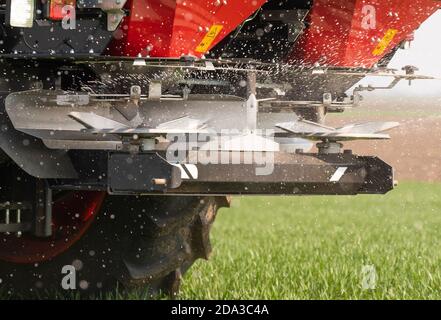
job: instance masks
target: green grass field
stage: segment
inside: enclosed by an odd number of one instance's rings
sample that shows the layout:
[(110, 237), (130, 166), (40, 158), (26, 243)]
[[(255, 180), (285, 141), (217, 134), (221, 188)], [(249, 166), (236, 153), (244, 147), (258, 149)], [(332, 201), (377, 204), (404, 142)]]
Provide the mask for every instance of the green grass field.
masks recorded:
[[(235, 198), (230, 209), (220, 211), (212, 233), (214, 251), (210, 262), (198, 261), (184, 278), (180, 299), (418, 299), (441, 299), (441, 184), (413, 183), (403, 183), (392, 192), (384, 196), (330, 197), (251, 197)], [(362, 268), (367, 265), (374, 265), (378, 277), (374, 289), (362, 289)]]

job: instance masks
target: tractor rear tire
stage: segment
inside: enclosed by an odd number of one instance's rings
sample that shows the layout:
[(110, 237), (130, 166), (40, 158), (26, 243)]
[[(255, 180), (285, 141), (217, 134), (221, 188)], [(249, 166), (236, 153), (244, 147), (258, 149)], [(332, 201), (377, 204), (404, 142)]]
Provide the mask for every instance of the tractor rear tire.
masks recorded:
[[(85, 234), (75, 243), (64, 252), (48, 260), (32, 263), (16, 263), (9, 261), (0, 260), (0, 295), (16, 298), (47, 298), (76, 296), (90, 298), (105, 298), (108, 294), (133, 289), (141, 290), (144, 297), (156, 297), (160, 295), (175, 296), (178, 292), (182, 276), (197, 258), (208, 259), (211, 251), (209, 236), (210, 229), (215, 219), (218, 208), (228, 206), (228, 199), (224, 197), (106, 196), (99, 211)], [(75, 290), (66, 290), (62, 288), (62, 281), (65, 276), (62, 272), (63, 266), (73, 266), (75, 270)], [(7, 236), (0, 234), (0, 241), (5, 242), (11, 235)], [(18, 253), (21, 248), (10, 248)], [(35, 241), (51, 241), (44, 239), (39, 239)]]

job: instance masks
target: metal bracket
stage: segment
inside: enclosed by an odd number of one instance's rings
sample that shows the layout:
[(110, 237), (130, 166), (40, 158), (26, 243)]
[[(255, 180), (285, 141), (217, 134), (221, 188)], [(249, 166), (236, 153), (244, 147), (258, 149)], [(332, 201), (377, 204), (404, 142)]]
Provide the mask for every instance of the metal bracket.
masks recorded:
[(337, 142), (330, 141), (332, 142), (324, 141), (323, 142), (317, 143), (318, 153), (321, 154), (337, 154), (341, 153), (341, 150), (344, 144)]
[(78, 0), (77, 4), (78, 8), (98, 8), (107, 13), (107, 27), (108, 31), (115, 31), (118, 27), (125, 15), (123, 8), (127, 0)]
[(117, 10), (108, 11), (107, 14), (107, 30), (110, 31), (115, 31), (118, 27), (122, 20), (125, 16), (125, 14), (124, 10), (120, 9), (115, 9)]
[(37, 180), (36, 185), (36, 192), (35, 213), (35, 217), (34, 232), (35, 236), (40, 237), (50, 237), (52, 234), (52, 191), (46, 181), (42, 180)]
[(109, 153), (108, 162), (108, 183), (109, 193), (117, 194), (120, 193), (160, 192), (164, 192), (168, 189), (173, 189), (181, 186), (181, 171), (176, 167), (172, 165), (155, 153), (136, 153), (132, 154), (126, 153)]
[(162, 94), (162, 85), (161, 81), (156, 80), (152, 80), (149, 84), (148, 100), (160, 101)]
[(256, 74), (253, 72), (249, 72), (247, 75), (248, 100), (246, 102), (247, 127), (247, 129), (252, 132), (256, 130), (257, 126), (258, 103), (256, 96)]

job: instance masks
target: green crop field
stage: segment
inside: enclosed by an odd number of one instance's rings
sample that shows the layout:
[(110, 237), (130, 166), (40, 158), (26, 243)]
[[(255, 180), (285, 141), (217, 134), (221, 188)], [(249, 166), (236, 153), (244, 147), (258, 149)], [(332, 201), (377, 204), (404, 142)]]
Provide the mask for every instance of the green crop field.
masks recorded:
[[(385, 299), (441, 299), (441, 184), (415, 183), (403, 183), (392, 192), (384, 196), (330, 197), (254, 197), (234, 198), (232, 208), (220, 211), (212, 233), (213, 254), (209, 262), (199, 261), (184, 278), (180, 299)], [(362, 271), (365, 266), (371, 270), (368, 279)]]

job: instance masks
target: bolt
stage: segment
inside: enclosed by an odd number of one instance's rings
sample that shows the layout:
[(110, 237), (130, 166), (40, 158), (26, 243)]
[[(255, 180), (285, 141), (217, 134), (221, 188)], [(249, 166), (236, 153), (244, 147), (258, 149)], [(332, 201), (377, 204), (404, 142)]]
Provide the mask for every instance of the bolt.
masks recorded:
[(154, 178), (153, 180), (152, 178), (152, 183), (155, 185), (161, 185), (165, 186), (167, 184), (167, 180), (163, 178)]

